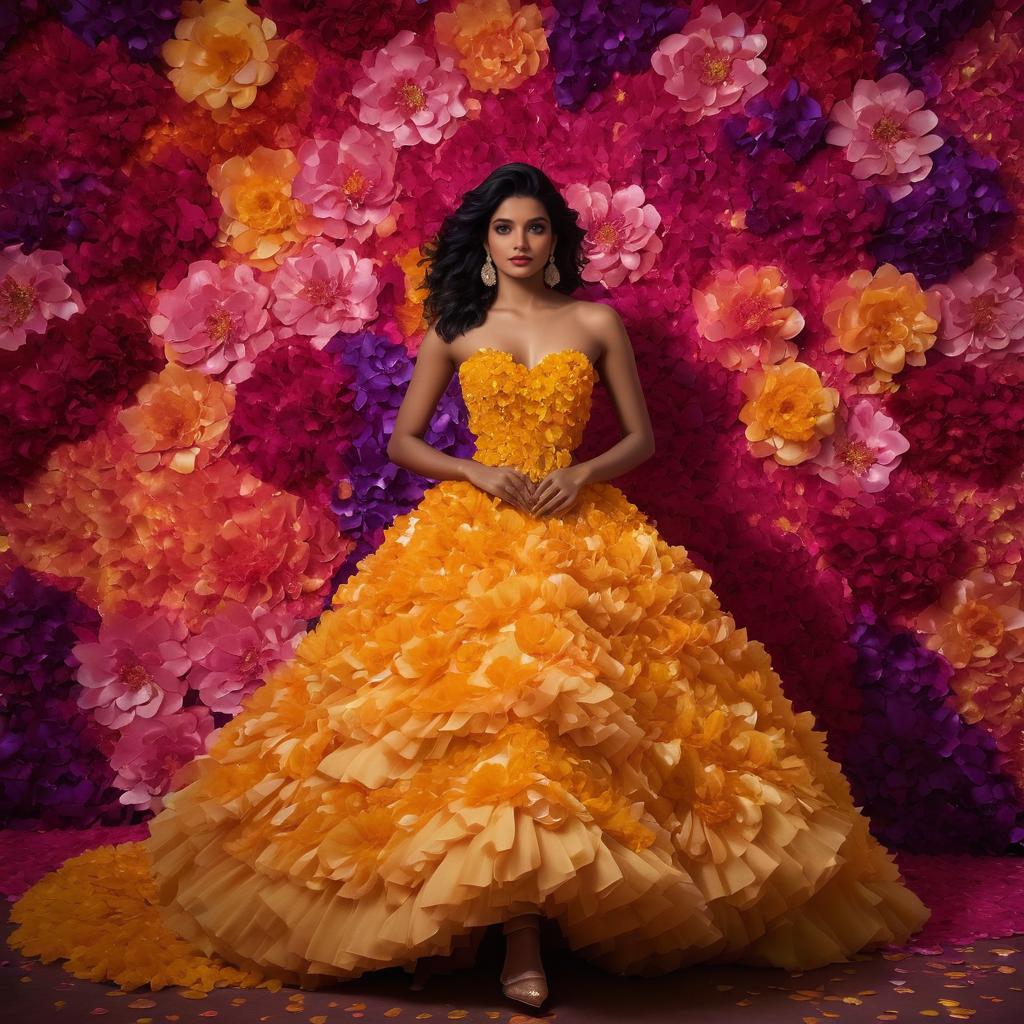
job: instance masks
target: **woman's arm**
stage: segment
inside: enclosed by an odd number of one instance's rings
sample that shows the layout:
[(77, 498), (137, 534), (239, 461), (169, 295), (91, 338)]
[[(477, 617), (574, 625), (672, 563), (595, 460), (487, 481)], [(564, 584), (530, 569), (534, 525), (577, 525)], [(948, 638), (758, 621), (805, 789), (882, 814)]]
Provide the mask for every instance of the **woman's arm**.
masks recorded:
[(392, 434), (387, 447), (387, 455), (394, 463), (430, 479), (439, 480), (466, 480), (466, 464), (472, 460), (451, 456), (440, 451), (422, 439), (428, 428), (438, 403), (448, 386), (456, 368), (447, 345), (431, 326), (422, 340), (414, 365), (412, 377), (396, 417)]

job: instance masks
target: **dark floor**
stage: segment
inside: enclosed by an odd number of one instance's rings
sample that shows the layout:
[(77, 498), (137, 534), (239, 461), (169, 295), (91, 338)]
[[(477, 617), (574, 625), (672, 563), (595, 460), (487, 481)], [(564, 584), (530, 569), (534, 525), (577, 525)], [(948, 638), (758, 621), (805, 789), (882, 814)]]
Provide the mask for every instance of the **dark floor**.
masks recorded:
[[(540, 1018), (574, 1024), (609, 1021), (680, 1022), (784, 1022), (788, 1024), (929, 1020), (971, 1020), (988, 1024), (1024, 1024), (1024, 935), (944, 948), (941, 955), (881, 954), (805, 973), (738, 967), (691, 968), (654, 979), (612, 977), (569, 955), (546, 960), (551, 996)], [(497, 980), (501, 954), (501, 935), (489, 933), (481, 948), (477, 969), (432, 977), (423, 993), (409, 991), (410, 976), (395, 968), (317, 992), (220, 989), (205, 995), (178, 988), (124, 993), (112, 985), (79, 980), (62, 970), (62, 961), (47, 965), (22, 957), (5, 944), (0, 949), (0, 1019), (7, 1024), (39, 1024), (54, 1019), (76, 1023), (101, 1016), (110, 1024), (152, 1024), (216, 1019), (227, 1024), (265, 1022), (332, 1024), (343, 1021), (434, 1020), (525, 1022), (534, 1019), (527, 1010), (504, 999)], [(2, 932), (5, 941), (13, 926), (6, 920)]]

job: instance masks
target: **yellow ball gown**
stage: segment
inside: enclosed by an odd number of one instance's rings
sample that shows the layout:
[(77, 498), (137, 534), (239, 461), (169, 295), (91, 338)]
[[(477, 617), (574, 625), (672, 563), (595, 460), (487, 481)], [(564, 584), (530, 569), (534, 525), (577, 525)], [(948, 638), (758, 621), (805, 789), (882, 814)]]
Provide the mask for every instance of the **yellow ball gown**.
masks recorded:
[[(13, 945), (30, 955), (69, 958), (68, 971), (133, 987), (297, 984), (309, 989), (451, 951), (488, 925), (534, 910), (554, 919), (572, 950), (614, 974), (655, 975), (702, 961), (811, 969), (884, 944), (903, 944), (931, 913), (902, 882), (891, 855), (874, 839), (809, 712), (795, 713), (764, 648), (720, 608), (708, 574), (695, 567), (684, 547), (669, 545), (617, 487), (601, 482), (585, 485), (572, 509), (554, 516), (531, 516), (464, 481), (440, 481), (411, 512), (398, 516), (285, 666), (279, 666), (175, 782), (145, 841), (88, 851), (42, 879), (15, 904)], [(596, 371), (583, 351), (560, 349), (529, 369), (501, 350), (485, 348), (461, 364), (459, 374), (481, 463), (518, 466), (535, 481), (571, 461), (590, 413)]]

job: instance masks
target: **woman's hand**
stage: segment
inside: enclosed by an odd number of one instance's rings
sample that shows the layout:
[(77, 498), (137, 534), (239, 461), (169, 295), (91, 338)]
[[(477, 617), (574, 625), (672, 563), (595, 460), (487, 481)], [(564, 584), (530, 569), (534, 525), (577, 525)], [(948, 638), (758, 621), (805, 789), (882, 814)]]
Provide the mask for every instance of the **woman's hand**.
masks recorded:
[(466, 474), (467, 480), (480, 489), (513, 505), (528, 514), (532, 514), (534, 484), (526, 474), (511, 466), (490, 466), (468, 459), (471, 464), (467, 467)]
[(563, 512), (574, 504), (585, 481), (579, 465), (577, 464), (553, 470), (537, 485), (534, 491), (531, 511), (536, 515), (543, 515)]

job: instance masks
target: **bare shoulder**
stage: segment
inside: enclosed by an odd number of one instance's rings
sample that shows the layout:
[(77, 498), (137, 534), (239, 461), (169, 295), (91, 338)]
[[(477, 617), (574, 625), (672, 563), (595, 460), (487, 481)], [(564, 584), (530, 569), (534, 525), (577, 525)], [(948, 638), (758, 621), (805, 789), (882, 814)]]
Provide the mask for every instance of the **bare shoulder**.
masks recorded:
[(421, 359), (434, 363), (452, 362), (451, 347), (437, 332), (434, 325), (429, 325), (419, 345), (417, 355), (417, 362)]
[(623, 347), (631, 347), (623, 320), (615, 308), (604, 302), (580, 300), (577, 304), (576, 314), (583, 329), (595, 339), (599, 345), (602, 356)]

